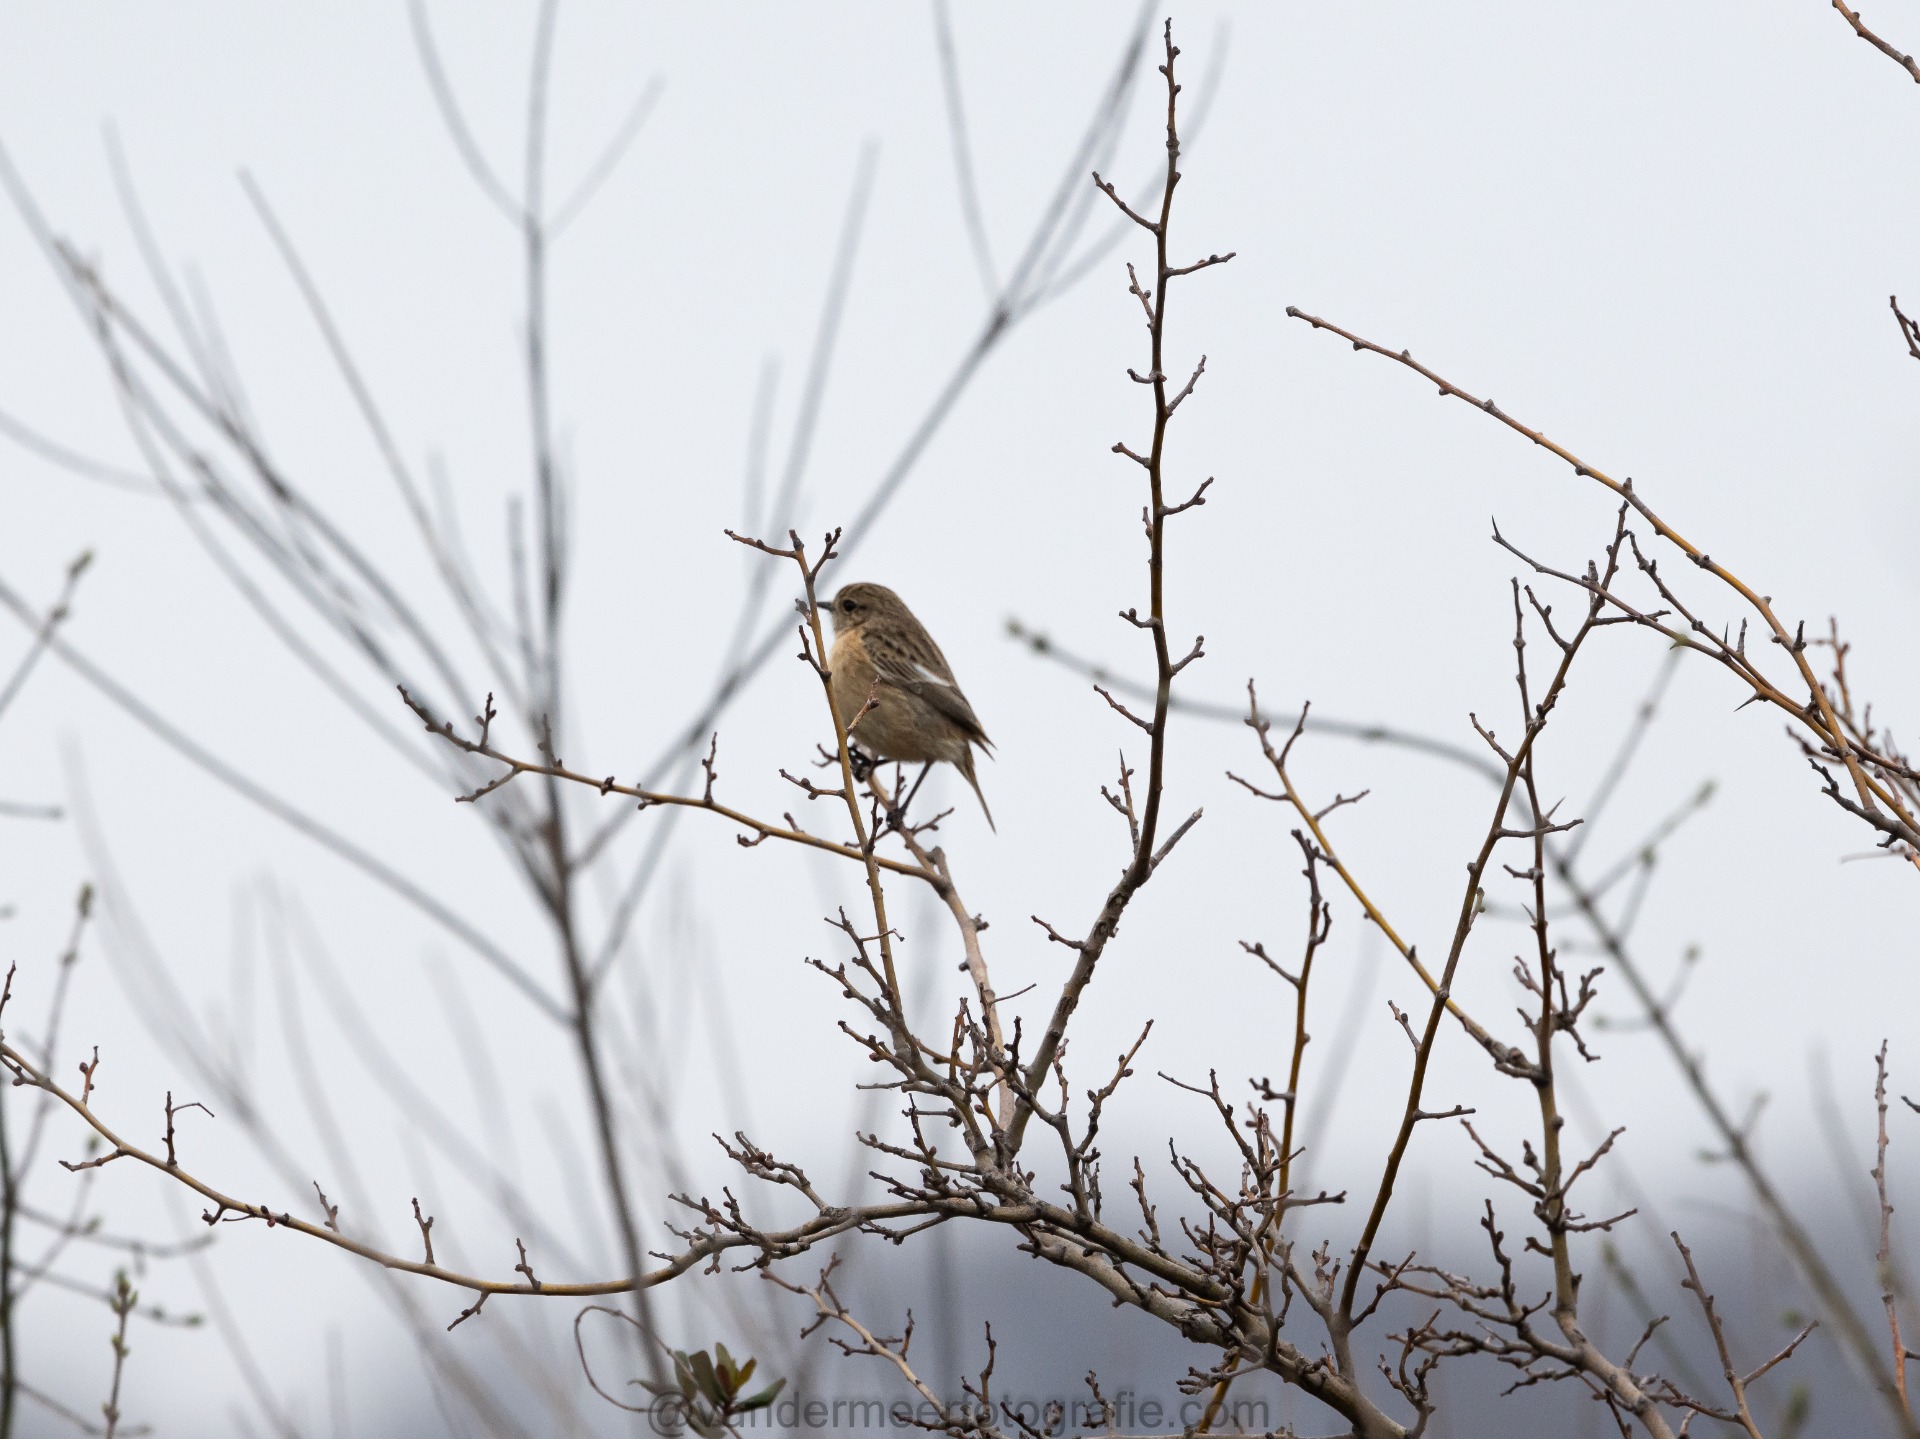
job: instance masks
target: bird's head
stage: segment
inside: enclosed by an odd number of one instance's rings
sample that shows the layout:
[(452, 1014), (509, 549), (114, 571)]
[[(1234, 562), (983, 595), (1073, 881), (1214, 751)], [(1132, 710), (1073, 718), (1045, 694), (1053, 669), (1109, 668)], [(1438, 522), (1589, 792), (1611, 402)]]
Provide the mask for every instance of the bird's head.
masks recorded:
[(843, 586), (829, 604), (828, 609), (836, 633), (856, 630), (877, 617), (905, 612), (905, 606), (893, 591), (883, 586), (864, 582), (855, 582)]

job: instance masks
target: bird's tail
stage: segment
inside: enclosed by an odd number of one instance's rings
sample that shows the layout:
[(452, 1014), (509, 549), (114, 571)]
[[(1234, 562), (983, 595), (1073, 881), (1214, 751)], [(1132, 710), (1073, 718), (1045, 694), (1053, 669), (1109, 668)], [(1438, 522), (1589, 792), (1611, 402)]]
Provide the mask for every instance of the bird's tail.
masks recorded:
[(978, 798), (991, 829), (997, 834), (997, 829), (975, 773), (974, 756), (971, 746), (964, 748), (962, 760), (956, 766), (969, 784)]

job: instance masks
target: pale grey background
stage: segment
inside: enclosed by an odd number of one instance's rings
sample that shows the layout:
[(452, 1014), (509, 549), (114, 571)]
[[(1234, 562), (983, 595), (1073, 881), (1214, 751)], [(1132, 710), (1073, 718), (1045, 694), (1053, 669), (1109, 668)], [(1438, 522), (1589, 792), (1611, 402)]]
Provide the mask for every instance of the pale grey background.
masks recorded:
[[(1511, 716), (1508, 559), (1487, 541), (1491, 514), (1514, 539), (1571, 566), (1598, 548), (1611, 510), (1554, 460), (1398, 369), (1283, 318), (1293, 303), (1413, 353), (1617, 473), (1795, 617), (1840, 616), (1855, 644), (1855, 683), (1898, 728), (1920, 711), (1914, 656), (1916, 368), (1887, 315), (1887, 293), (1920, 287), (1920, 94), (1815, 0), (1760, 4), (1175, 6), (1192, 99), (1224, 44), (1230, 51), (1180, 199), (1178, 247), (1240, 258), (1185, 288), (1170, 332), (1177, 365), (1205, 350), (1209, 374), (1175, 428), (1173, 472), (1218, 482), (1172, 544), (1171, 623), (1209, 640), (1188, 692), (1234, 701), (1252, 674), (1270, 699), (1470, 740), (1467, 711)], [(668, 88), (629, 161), (554, 256), (555, 410), (579, 490), (574, 632), (582, 767), (629, 772), (658, 751), (713, 672), (708, 650), (750, 563), (719, 532), (738, 521), (748, 418), (764, 357), (783, 363), (775, 445), (784, 443), (842, 211), (865, 145), (878, 175), (809, 479), (808, 532), (848, 518), (972, 335), (985, 305), (957, 210), (929, 13), (918, 5), (667, 7), (578, 3), (561, 13), (553, 114), (556, 187), (581, 170), (648, 75)], [(13, 5), (0, 12), (0, 137), (54, 225), (138, 297), (151, 297), (112, 191), (102, 126), (115, 126), (166, 254), (204, 277), (275, 452), (392, 561), (414, 553), (374, 454), (235, 178), (250, 170), (296, 237), (411, 458), (445, 454), (476, 550), (498, 561), (501, 497), (527, 469), (515, 238), (477, 194), (434, 115), (400, 4), (318, 10)], [(1107, 447), (1142, 431), (1141, 332), (1120, 269), (1130, 245), (1024, 327), (973, 386), (853, 569), (900, 588), (937, 635), (1002, 749), (982, 777), (1001, 829), (991, 836), (962, 795), (949, 843), (1008, 990), (1064, 972), (1026, 914), (1084, 926), (1122, 858), (1115, 822), (1095, 793), (1132, 735), (1084, 685), (1005, 640), (1010, 615), (1114, 664), (1143, 670), (1144, 645), (1113, 613), (1142, 598), (1136, 473)], [(1707, 956), (1683, 1012), (1730, 1095), (1771, 1095), (1763, 1143), (1789, 1170), (1823, 1167), (1808, 1057), (1828, 1054), (1857, 1143), (1869, 1133), (1870, 1049), (1889, 1031), (1910, 1082), (1912, 873), (1890, 863), (1839, 863), (1868, 837), (1821, 799), (1779, 725), (1703, 664), (1690, 664), (1599, 849), (1620, 846), (1705, 776), (1719, 797), (1667, 855), (1639, 934), (1662, 966), (1697, 941)], [(433, 879), (504, 943), (546, 952), (472, 819), (342, 720), (209, 569), (164, 503), (77, 480), (12, 446), (0, 450), (0, 574), (44, 596), (72, 553), (96, 550), (70, 637), (156, 706), (243, 768)], [(562, 1214), (572, 1156), (543, 1147), (542, 1105), (574, 1088), (558, 1038), (411, 912), (183, 765), (51, 664), (0, 729), (0, 797), (91, 802), (127, 889), (195, 1003), (226, 1013), (237, 897), (270, 885), (307, 915), (411, 1062), (462, 1116), (472, 1104), (435, 1011), (429, 965), (451, 963), (522, 1087), (519, 1143)], [(817, 917), (851, 893), (846, 873), (691, 820), (640, 950), (668, 1002), (683, 1132), (709, 1189), (731, 1178), (699, 1136), (742, 1115), (798, 1155), (840, 1156), (862, 1067), (831, 1028), (841, 1009), (800, 957), (835, 950)], [(1278, 1072), (1282, 995), (1238, 957), (1237, 938), (1295, 944), (1298, 868), (1284, 819), (1223, 779), (1257, 757), (1244, 730), (1181, 727), (1169, 807), (1208, 816), (1129, 921), (1086, 1010), (1079, 1052), (1094, 1065), (1157, 1016), (1146, 1072)], [(984, 207), (1003, 268), (1056, 178), (1115, 59), (1126, 18), (1114, 7), (967, 6), (955, 17)], [(344, 1257), (251, 1228), (226, 1233), (215, 1260), (276, 1390), (323, 1430), (327, 1334), (368, 1405), (421, 1406), (407, 1344)], [(1325, 739), (1300, 764), (1322, 790), (1374, 788), (1339, 833), (1406, 930), (1438, 949), (1485, 805), (1474, 783), (1407, 757)], [(0, 406), (76, 450), (132, 463), (99, 363), (21, 226), (0, 222)], [(1704, 1132), (1646, 1039), (1617, 1035), (1588, 1076), (1639, 1178), (1670, 1199), (1738, 1193), (1692, 1160)], [(36, 994), (86, 863), (74, 828), (0, 822), (0, 950)], [(531, 13), (491, 6), (435, 16), (449, 71), (487, 150), (517, 168)], [(722, 726), (725, 792), (762, 812), (788, 807), (779, 779), (821, 733), (805, 672), (779, 661)], [(1660, 659), (1646, 638), (1617, 631), (1599, 647), (1546, 750), (1552, 785), (1579, 800)], [(169, 1433), (222, 1433), (239, 1384), (210, 1336), (143, 1333), (129, 1375), (129, 1412)], [(76, 986), (69, 1046), (103, 1046), (103, 1108), (148, 1128), (174, 1075), (155, 1054), (96, 945)], [(1404, 1051), (1381, 1011), (1321, 1166), (1366, 1187)], [(393, 1115), (342, 1056), (336, 1081), (392, 1236), (423, 1181)], [(1455, 1226), (1477, 1188), (1462, 1139), (1428, 1133), (1400, 1239)], [(89, 1405), (108, 1368), (101, 1316), (45, 1298), (35, 1357)], [(1137, 1083), (1111, 1152), (1196, 1132), (1195, 1104), (1148, 1077)], [(236, 1189), (270, 1184), (244, 1149), (194, 1121), (194, 1162)], [(1434, 1093), (1498, 1110), (1517, 1101), (1455, 1045)], [(147, 1177), (108, 1170), (101, 1193), (116, 1223), (166, 1228)], [(1143, 86), (1116, 170), (1140, 184), (1156, 159), (1156, 106)], [(1505, 936), (1486, 932), (1467, 983), (1501, 1014)], [(1360, 946), (1342, 906), (1325, 999), (1327, 1034)], [(730, 1102), (710, 1060), (722, 1005), (747, 1081)], [(471, 1218), (467, 1251), (505, 1269), (512, 1237)], [(178, 1268), (151, 1282), (170, 1305), (200, 1302)], [(308, 1133), (290, 1081), (259, 1096)], [(1920, 41), (1920, 9), (1868, 17)], [(263, 993), (258, 1046), (271, 1054), (280, 1024)], [(1388, 967), (1373, 1004), (1409, 989)], [(936, 920), (908, 905), (909, 941)]]

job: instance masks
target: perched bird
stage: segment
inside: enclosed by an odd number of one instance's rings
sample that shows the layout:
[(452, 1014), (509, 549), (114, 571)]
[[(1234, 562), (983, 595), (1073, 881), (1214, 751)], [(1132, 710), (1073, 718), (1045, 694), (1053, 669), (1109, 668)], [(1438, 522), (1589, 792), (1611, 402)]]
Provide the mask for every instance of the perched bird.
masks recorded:
[[(994, 823), (975, 774), (973, 744), (990, 753), (990, 742), (936, 642), (893, 590), (872, 583), (849, 583), (831, 600), (830, 615), (836, 633), (829, 658), (833, 705), (841, 725), (849, 728), (849, 739), (877, 759), (921, 763), (948, 762), (958, 769), (980, 800), (991, 828)], [(861, 713), (871, 697), (875, 707)]]

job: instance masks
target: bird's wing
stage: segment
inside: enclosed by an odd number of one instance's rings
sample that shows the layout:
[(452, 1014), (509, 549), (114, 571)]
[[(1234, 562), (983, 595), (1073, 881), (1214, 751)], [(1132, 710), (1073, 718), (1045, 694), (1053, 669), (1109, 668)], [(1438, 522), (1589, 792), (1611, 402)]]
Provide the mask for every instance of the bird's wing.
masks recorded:
[(921, 699), (954, 723), (971, 739), (983, 745), (991, 744), (983, 727), (954, 679), (936, 644), (922, 632), (916, 639), (922, 641), (928, 653), (920, 657), (895, 649), (892, 645), (870, 643), (866, 646), (878, 678)]

